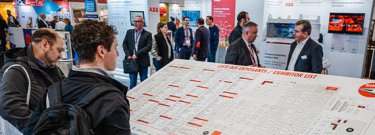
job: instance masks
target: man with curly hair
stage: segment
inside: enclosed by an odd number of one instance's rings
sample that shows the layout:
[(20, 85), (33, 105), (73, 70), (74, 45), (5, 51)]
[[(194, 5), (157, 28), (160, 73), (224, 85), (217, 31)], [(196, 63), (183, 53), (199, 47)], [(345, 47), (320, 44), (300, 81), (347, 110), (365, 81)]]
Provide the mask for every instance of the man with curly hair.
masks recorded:
[[(126, 95), (128, 88), (119, 82), (113, 79), (111, 75), (107, 72), (115, 70), (116, 66), (116, 58), (118, 55), (118, 42), (116, 36), (117, 32), (113, 27), (104, 22), (99, 22), (95, 20), (86, 20), (77, 26), (73, 33), (73, 46), (77, 53), (80, 60), (80, 68), (71, 70), (67, 79), (63, 83), (63, 98), (64, 96), (63, 102), (72, 103), (76, 103), (80, 97), (84, 96), (83, 94), (90, 90), (109, 91), (104, 94), (98, 96), (98, 98), (93, 98), (92, 105), (82, 109), (86, 110), (91, 116), (95, 134), (130, 134), (129, 117), (129, 103), (126, 97)], [(94, 89), (98, 87), (102, 89)]]
[(111, 135), (119, 134), (124, 135), (130, 135), (129, 114), (129, 101), (126, 99), (127, 87), (112, 78), (108, 71), (113, 71), (116, 67), (116, 58), (118, 55), (118, 42), (116, 38), (117, 32), (114, 27), (109, 25), (105, 22), (101, 22), (94, 20), (85, 20), (76, 26), (73, 33), (72, 42), (72, 46), (76, 51), (80, 60), (80, 68), (73, 68), (69, 73), (68, 78), (61, 82), (62, 86), (61, 93), (62, 97), (61, 102), (63, 103), (79, 105), (88, 104), (80, 107), (88, 113), (91, 118), (91, 122), (94, 134), (102, 135), (106, 134)]

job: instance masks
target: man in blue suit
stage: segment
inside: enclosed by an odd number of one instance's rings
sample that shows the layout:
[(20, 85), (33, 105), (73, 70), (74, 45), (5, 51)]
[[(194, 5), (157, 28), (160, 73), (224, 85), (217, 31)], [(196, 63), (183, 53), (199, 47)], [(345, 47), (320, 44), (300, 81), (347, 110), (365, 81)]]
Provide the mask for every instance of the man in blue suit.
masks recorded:
[(311, 25), (309, 21), (307, 20), (301, 20), (296, 23), (294, 33), (295, 39), (296, 41), (291, 44), (286, 70), (295, 71), (305, 72), (316, 73), (320, 74), (322, 71), (322, 63), (323, 51), (322, 46), (310, 38), (311, 30)]
[(189, 21), (190, 21), (189, 17), (186, 17), (186, 15), (183, 19), (183, 23), (184, 23), (183, 27), (180, 28), (176, 30), (175, 43), (175, 49), (180, 59), (184, 59), (189, 60), (191, 56), (192, 53), (193, 41), (194, 43), (192, 30), (189, 26)]

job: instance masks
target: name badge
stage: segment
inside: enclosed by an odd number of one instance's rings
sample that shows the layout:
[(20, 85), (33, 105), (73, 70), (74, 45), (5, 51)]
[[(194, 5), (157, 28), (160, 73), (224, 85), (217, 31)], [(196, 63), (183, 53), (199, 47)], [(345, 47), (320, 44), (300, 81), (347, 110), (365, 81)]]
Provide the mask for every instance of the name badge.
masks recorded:
[(190, 40), (186, 40), (186, 44), (188, 45), (192, 44), (190, 42)]

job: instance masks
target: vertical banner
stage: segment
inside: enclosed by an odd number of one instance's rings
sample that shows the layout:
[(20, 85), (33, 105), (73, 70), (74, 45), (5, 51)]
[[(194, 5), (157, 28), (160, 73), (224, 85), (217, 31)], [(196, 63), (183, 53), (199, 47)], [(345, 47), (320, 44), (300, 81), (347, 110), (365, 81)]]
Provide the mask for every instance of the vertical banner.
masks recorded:
[(236, 0), (213, 0), (212, 3), (212, 7), (211, 12), (214, 19), (215, 24), (219, 27), (220, 31), (219, 46), (227, 46), (228, 44), (228, 40), (227, 40), (230, 33), (234, 28), (235, 26), (235, 16)]

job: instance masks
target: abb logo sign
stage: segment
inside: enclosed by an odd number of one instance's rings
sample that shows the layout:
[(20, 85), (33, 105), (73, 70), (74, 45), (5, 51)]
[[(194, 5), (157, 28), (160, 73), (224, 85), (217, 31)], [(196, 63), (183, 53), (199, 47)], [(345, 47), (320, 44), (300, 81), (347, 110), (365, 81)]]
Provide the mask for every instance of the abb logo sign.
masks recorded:
[(159, 8), (157, 7), (149, 7), (149, 12), (159, 12)]
[(288, 7), (293, 7), (294, 5), (294, 3), (290, 2), (288, 2), (284, 5)]

